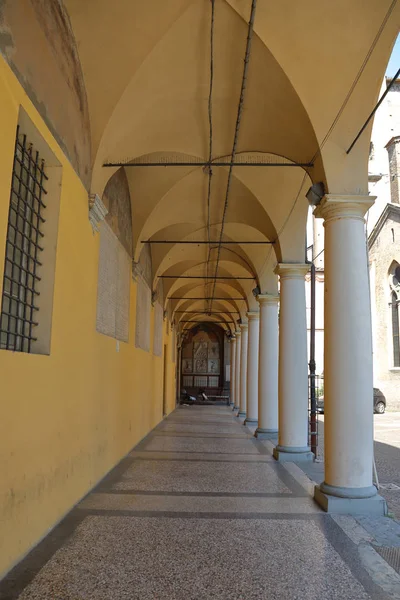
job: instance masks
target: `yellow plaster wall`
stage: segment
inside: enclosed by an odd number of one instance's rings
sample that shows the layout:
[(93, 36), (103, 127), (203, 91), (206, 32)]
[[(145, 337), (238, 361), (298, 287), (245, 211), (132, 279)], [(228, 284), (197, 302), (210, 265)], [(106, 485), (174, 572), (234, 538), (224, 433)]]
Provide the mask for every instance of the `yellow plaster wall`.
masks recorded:
[[(134, 347), (135, 330), (136, 284), (131, 282), (130, 330), (129, 343), (120, 343), (118, 353), (116, 341), (96, 332), (96, 305), (99, 241), (99, 235), (93, 235), (88, 218), (88, 197), (82, 183), (48, 131), (8, 66), (0, 58), (0, 250), (0, 281), (2, 286), (5, 243), (15, 131), (20, 104), (24, 108), (63, 166), (52, 329), (51, 356), (25, 354), (0, 351), (0, 575), (8, 570), (111, 468), (162, 419), (163, 379), (163, 358)], [(170, 413), (175, 403), (175, 366), (172, 362), (171, 336), (167, 336), (164, 323), (164, 344), (168, 344), (168, 383), (167, 406)], [(154, 315), (152, 311), (151, 336), (153, 340)]]

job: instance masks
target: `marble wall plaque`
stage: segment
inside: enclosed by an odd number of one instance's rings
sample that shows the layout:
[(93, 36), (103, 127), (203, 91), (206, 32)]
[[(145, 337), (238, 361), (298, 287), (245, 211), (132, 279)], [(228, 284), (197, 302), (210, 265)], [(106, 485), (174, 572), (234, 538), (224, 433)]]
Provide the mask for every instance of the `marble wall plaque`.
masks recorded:
[(163, 331), (163, 308), (160, 302), (156, 302), (154, 308), (154, 321), (153, 344), (153, 354), (157, 356), (162, 356)]
[(193, 371), (193, 363), (192, 359), (188, 359), (184, 358), (182, 361), (182, 373), (192, 373)]
[(208, 362), (208, 372), (211, 373), (218, 373), (219, 375), (220, 369), (220, 363), (219, 359), (209, 359)]
[(194, 368), (195, 373), (206, 373), (207, 371), (207, 360), (205, 359), (196, 359), (195, 362), (195, 370)]
[(194, 342), (194, 358), (197, 359), (207, 359), (208, 357), (208, 345), (206, 341), (202, 341), (198, 342)]
[(123, 246), (106, 222), (103, 222), (100, 231), (100, 242), (98, 278), (96, 324), (96, 330), (105, 335), (127, 342), (129, 337), (130, 287), (131, 271), (131, 259)]
[(209, 345), (209, 349), (208, 358), (211, 359), (218, 359), (219, 357), (219, 346), (218, 342), (211, 342)]

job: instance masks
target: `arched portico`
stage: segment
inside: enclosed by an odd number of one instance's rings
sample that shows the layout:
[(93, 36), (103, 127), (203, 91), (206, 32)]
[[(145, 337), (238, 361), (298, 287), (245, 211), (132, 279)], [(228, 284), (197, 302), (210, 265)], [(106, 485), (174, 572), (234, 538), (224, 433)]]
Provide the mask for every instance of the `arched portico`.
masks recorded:
[[(11, 184), (16, 181), (15, 148), (17, 124), (46, 162), (49, 187), (48, 247), (52, 253), (42, 272), (45, 291), (34, 308), (51, 315), (47, 356), (19, 356), (2, 341), (0, 360), (5, 397), (13, 397), (4, 417), (3, 451), (10, 463), (1, 498), (7, 511), (6, 549), (0, 557), (0, 571), (8, 569), (97, 481), (163, 418), (162, 396), (168, 413), (175, 407), (177, 382), (175, 376), (185, 342), (198, 327), (207, 327), (230, 341), (230, 378), (232, 407), (256, 427), (256, 437), (280, 436), (274, 455), (280, 461), (311, 460), (307, 436), (307, 394), (306, 319), (304, 293), (306, 223), (309, 206), (306, 196), (311, 186), (318, 186), (315, 214), (326, 223), (326, 333), (325, 337), (326, 477), (315, 497), (327, 511), (381, 513), (386, 510), (372, 483), (371, 338), (363, 216), (373, 200), (368, 194), (369, 123), (350, 153), (349, 147), (376, 103), (383, 73), (400, 25), (400, 4), (389, 0), (341, 1), (304, 0), (300, 8), (288, 0), (277, 2), (246, 0), (121, 0), (111, 6), (107, 0), (43, 2), (20, 0), (0, 4), (0, 125), (2, 130), (0, 172), (0, 281), (11, 277), (7, 260)], [(24, 308), (10, 315), (4, 308), (4, 319), (23, 319)], [(191, 375), (216, 377), (208, 370)], [(28, 514), (35, 527), (27, 533)]]

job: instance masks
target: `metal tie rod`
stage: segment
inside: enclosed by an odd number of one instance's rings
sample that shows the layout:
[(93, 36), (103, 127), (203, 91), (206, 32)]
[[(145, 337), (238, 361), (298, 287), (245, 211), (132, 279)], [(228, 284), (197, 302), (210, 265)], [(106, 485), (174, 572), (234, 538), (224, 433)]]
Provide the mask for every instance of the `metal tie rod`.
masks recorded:
[(213, 321), (187, 320), (182, 320), (177, 323), (194, 323), (192, 324), (199, 323), (218, 323), (229, 324), (233, 321)]
[(212, 276), (202, 276), (182, 275), (160, 275), (159, 278), (174, 279), (179, 279), (183, 278), (190, 279), (206, 279), (233, 280), (255, 280), (256, 278), (255, 276), (249, 277), (243, 277), (237, 276), (239, 277), (229, 276), (220, 276), (216, 277)]
[(207, 161), (189, 162), (177, 162), (171, 161), (169, 162), (133, 162), (129, 163), (123, 162), (108, 162), (103, 164), (103, 168), (136, 167), (136, 168), (145, 167), (207, 167), (211, 168), (218, 167), (291, 167), (309, 168), (314, 166), (313, 162), (300, 163), (270, 162), (272, 163), (262, 162), (211, 162)]
[[(210, 300), (213, 298), (209, 297), (169, 297), (166, 299), (171, 300)], [(212, 299), (217, 300), (238, 301), (244, 301), (247, 299), (244, 297), (228, 297), (230, 298), (222, 297), (215, 297)]]
[[(217, 241), (193, 240), (141, 240), (140, 244), (141, 243), (154, 244), (193, 244), (191, 245), (220, 244), (219, 240)], [(236, 244), (247, 245), (254, 245), (273, 244), (276, 242), (270, 241), (223, 241), (221, 245), (232, 245)]]
[(214, 311), (211, 313), (207, 311), (202, 310), (196, 311), (190, 311), (181, 310), (177, 311), (174, 311), (175, 314), (195, 314), (199, 315), (200, 314), (204, 314), (208, 315), (213, 314), (217, 315), (218, 314), (240, 314), (240, 312), (238, 311)]

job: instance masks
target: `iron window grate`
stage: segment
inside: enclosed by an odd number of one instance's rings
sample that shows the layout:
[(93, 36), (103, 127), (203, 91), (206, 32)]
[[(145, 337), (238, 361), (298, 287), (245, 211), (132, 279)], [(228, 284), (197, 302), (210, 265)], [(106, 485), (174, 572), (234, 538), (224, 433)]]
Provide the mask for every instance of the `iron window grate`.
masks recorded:
[(42, 264), (39, 259), (43, 248), (39, 242), (44, 237), (40, 227), (45, 221), (42, 213), (46, 207), (43, 198), (47, 193), (44, 184), (47, 179), (44, 160), (40, 158), (39, 152), (34, 150), (32, 144), (28, 144), (26, 135), (20, 133), (19, 126), (17, 129), (12, 176), (5, 256), (2, 299), (0, 322), (0, 349), (30, 353), (32, 342), (37, 340), (34, 334), (34, 328), (38, 325), (36, 300), (39, 295), (38, 283), (41, 279), (36, 270)]

